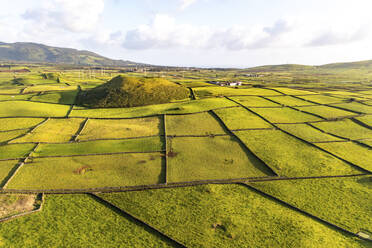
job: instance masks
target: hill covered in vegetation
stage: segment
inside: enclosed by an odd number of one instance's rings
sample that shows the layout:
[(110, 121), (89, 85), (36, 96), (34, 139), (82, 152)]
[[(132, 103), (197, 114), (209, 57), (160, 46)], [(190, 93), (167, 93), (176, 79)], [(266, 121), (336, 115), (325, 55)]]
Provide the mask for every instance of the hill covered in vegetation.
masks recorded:
[(189, 96), (189, 92), (187, 88), (173, 83), (165, 79), (157, 78), (147, 78), (129, 77), (120, 75), (115, 77), (106, 83), (90, 90), (84, 91), (79, 95), (78, 102), (79, 105), (96, 108), (121, 107), (131, 107), (165, 103), (175, 100), (179, 100), (187, 98)]
[(50, 63), (64, 64), (81, 65), (108, 66), (132, 66), (141, 65), (141, 64), (129, 61), (117, 60), (113, 60), (89, 51), (84, 51), (68, 48), (63, 48), (47, 46), (42, 44), (22, 42), (10, 43), (6, 43), (0, 42), (0, 61), (14, 61), (27, 62)]

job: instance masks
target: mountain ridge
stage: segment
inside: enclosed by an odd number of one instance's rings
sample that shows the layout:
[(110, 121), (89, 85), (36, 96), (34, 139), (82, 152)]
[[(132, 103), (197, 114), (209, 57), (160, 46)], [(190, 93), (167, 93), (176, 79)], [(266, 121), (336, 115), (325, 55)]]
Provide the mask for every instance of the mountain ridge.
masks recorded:
[(70, 48), (55, 47), (33, 42), (20, 42), (10, 43), (0, 42), (0, 61), (24, 62), (37, 63), (48, 63), (65, 64), (78, 65), (101, 66), (140, 66), (145, 64), (124, 60), (115, 60), (105, 57), (93, 52), (85, 50), (81, 50)]

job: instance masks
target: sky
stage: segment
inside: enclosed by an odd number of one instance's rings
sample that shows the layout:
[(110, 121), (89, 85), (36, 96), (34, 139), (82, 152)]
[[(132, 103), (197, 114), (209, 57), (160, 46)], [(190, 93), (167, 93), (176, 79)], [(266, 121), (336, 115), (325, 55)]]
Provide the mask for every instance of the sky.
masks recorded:
[(232, 0), (1, 0), (0, 17), (0, 42), (36, 42), (52, 46), (67, 47), (96, 52), (106, 57), (160, 65), (210, 67), (249, 67), (272, 64), (298, 64), (317, 65), (335, 62), (342, 62), (372, 59), (372, 0), (366, 0)]

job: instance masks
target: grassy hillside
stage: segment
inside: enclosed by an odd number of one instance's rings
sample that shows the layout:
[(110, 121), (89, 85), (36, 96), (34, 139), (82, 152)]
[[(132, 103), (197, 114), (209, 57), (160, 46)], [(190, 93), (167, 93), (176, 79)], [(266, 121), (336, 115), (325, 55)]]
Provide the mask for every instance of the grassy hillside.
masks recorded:
[(79, 97), (78, 102), (80, 105), (97, 108), (118, 107), (131, 107), (165, 103), (175, 100), (179, 100), (187, 98), (189, 94), (188, 89), (182, 86), (177, 85), (167, 80), (158, 78), (138, 78), (119, 75), (106, 83), (90, 90), (81, 93)]
[(137, 65), (137, 63), (132, 62), (128, 61), (118, 60), (113, 60), (89, 51), (82, 51), (74, 49), (68, 48), (64, 48), (52, 47), (41, 44), (33, 43), (26, 43), (22, 42), (12, 43), (4, 43), (0, 42), (0, 60), (5, 61), (39, 62), (54, 63), (70, 64), (79, 65), (93, 65), (116, 66), (124, 66)]

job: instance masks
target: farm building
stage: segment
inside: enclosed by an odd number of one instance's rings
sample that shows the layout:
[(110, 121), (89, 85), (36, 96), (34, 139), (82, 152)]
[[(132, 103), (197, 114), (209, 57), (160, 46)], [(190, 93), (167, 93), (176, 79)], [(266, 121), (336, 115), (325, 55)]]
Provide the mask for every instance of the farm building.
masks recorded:
[(207, 83), (213, 84), (221, 86), (241, 86), (242, 84), (242, 82), (240, 81), (208, 81)]

